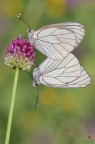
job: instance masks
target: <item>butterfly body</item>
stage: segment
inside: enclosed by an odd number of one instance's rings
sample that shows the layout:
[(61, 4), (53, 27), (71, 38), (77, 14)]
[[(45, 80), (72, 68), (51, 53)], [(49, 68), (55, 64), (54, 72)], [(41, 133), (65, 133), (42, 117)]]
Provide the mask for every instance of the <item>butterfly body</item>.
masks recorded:
[(30, 42), (31, 45), (35, 46), (35, 41), (36, 41), (33, 30), (30, 30), (30, 28), (27, 32), (28, 34), (28, 38)]

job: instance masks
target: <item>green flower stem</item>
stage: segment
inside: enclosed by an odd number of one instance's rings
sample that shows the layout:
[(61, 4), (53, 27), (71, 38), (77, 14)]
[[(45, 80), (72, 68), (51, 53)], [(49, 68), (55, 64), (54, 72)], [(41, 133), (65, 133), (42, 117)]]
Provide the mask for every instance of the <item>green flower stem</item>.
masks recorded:
[(5, 144), (9, 144), (10, 136), (11, 129), (12, 121), (13, 114), (15, 99), (16, 93), (17, 85), (19, 74), (19, 69), (20, 68), (16, 67), (14, 79), (13, 88), (11, 101), (9, 113), (7, 127), (5, 140)]

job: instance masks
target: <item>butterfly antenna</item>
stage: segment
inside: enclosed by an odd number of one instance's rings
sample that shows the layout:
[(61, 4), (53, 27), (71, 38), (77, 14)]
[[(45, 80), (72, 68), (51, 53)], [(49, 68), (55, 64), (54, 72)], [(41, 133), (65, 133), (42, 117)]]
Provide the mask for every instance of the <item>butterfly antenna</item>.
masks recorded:
[(36, 109), (38, 101), (38, 92), (39, 90), (37, 85), (37, 94), (36, 98), (35, 109)]
[(35, 61), (35, 65), (38, 69), (38, 66)]
[(28, 29), (31, 29), (30, 25), (27, 23), (21, 15), (21, 13), (18, 14), (20, 15), (16, 16), (30, 28)]

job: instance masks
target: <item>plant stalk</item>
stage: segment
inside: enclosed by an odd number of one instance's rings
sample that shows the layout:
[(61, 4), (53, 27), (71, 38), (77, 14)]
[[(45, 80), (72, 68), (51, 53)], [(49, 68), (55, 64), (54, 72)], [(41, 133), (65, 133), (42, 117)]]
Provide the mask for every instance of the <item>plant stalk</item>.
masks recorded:
[(17, 86), (19, 74), (19, 69), (20, 68), (16, 67), (14, 79), (13, 88), (11, 101), (9, 113), (7, 127), (5, 140), (5, 144), (9, 144), (10, 137), (12, 122), (13, 113), (14, 109), (15, 99)]

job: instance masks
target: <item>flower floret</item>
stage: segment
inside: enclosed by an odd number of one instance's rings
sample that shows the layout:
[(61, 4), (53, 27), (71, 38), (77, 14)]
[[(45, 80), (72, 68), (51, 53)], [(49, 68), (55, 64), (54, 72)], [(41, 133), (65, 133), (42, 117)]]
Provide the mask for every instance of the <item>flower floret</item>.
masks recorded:
[(17, 39), (13, 39), (11, 43), (9, 45), (6, 53), (4, 59), (4, 63), (7, 65), (13, 67), (11, 68), (18, 67), (23, 70), (30, 70), (32, 66), (33, 66), (35, 61), (35, 57), (34, 46), (30, 45), (29, 41), (27, 40), (22, 40), (22, 38), (20, 34)]

